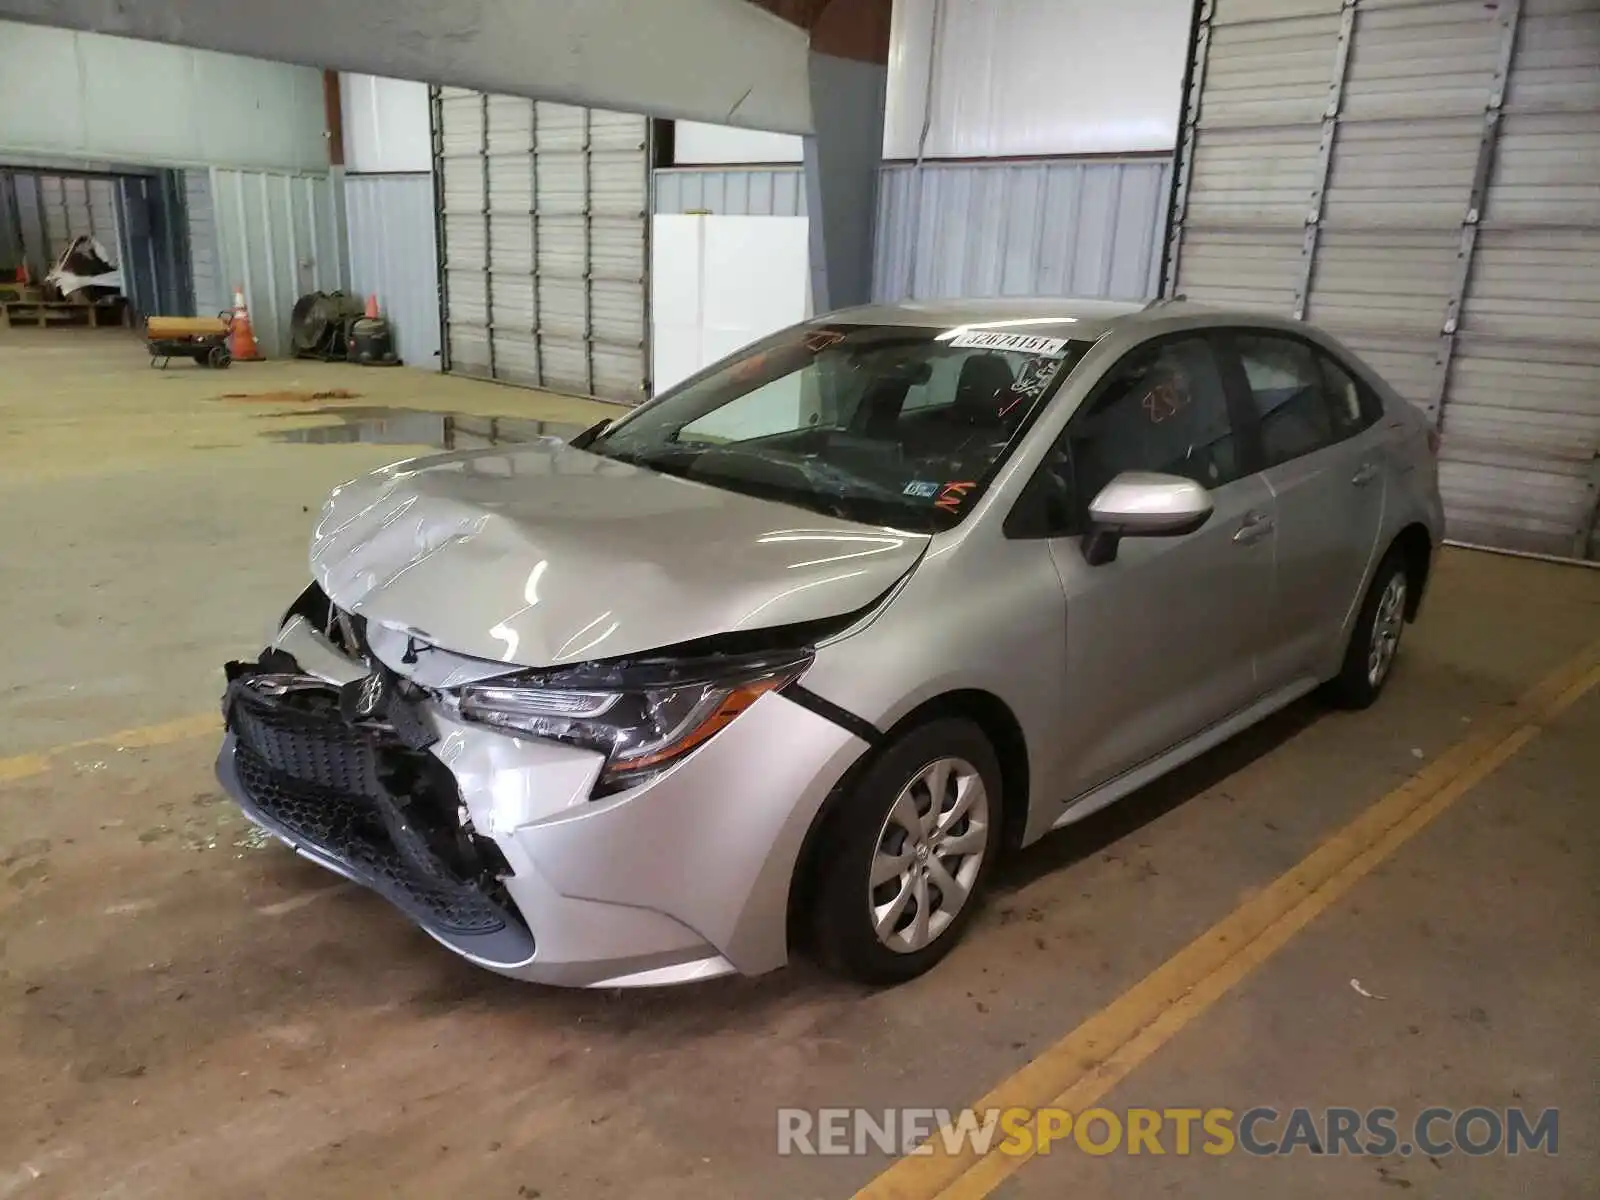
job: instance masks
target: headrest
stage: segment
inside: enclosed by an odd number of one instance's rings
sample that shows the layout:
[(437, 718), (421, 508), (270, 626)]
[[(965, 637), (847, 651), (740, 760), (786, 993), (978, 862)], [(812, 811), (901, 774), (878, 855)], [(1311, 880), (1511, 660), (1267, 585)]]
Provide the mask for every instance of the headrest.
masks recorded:
[(969, 356), (962, 365), (955, 392), (954, 407), (957, 414), (975, 423), (990, 424), (1000, 423), (1001, 394), (1011, 389), (1015, 381), (1011, 367), (1003, 355), (990, 353)]

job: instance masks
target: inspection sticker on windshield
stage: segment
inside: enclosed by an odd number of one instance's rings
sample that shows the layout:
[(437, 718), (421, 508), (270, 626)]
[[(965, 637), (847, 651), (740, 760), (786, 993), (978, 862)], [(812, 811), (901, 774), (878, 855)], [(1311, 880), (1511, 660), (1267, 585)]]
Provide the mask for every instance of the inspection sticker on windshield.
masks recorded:
[(903, 494), (907, 496), (926, 498), (932, 498), (938, 494), (940, 485), (937, 481), (928, 481), (914, 480), (904, 485)]
[(1059, 357), (1063, 355), (1068, 344), (1068, 339), (1045, 337), (996, 331), (970, 330), (958, 334), (950, 339), (949, 344), (955, 347), (1017, 352), (1026, 354)]

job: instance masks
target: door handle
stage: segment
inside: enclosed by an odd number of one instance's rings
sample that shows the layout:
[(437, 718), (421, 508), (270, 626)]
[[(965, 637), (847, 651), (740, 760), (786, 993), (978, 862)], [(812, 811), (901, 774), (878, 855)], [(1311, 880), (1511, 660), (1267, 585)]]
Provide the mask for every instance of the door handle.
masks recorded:
[(1378, 477), (1380, 468), (1376, 463), (1369, 462), (1361, 465), (1351, 478), (1351, 483), (1357, 487), (1364, 487)]
[(1252, 544), (1271, 533), (1274, 527), (1274, 521), (1265, 514), (1257, 512), (1248, 515), (1233, 536), (1233, 542), (1243, 545)]

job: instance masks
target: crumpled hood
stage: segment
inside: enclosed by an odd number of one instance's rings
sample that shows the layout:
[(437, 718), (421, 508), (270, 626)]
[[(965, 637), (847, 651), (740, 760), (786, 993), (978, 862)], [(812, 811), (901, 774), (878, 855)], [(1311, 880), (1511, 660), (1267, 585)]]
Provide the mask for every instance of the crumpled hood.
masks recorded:
[(645, 470), (549, 441), (510, 448), (467, 451), (398, 463), (335, 489), (318, 520), (311, 551), (312, 574), (336, 605), (459, 654), (534, 668), (629, 654), (722, 633), (771, 627), (839, 615), (867, 605), (914, 565), (929, 540), (924, 536), (844, 521)]

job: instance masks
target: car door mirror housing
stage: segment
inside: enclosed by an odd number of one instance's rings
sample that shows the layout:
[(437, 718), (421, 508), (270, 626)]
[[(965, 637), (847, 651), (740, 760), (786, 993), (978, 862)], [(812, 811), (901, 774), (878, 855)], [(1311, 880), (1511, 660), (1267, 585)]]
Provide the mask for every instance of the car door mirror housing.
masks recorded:
[(1201, 484), (1181, 476), (1144, 472), (1125, 472), (1116, 476), (1096, 495), (1089, 507), (1089, 529), (1084, 538), (1084, 555), (1092, 566), (1115, 560), (1118, 542), (1125, 537), (1181, 536), (1198, 530), (1209, 518), (1214, 508), (1208, 491)]

